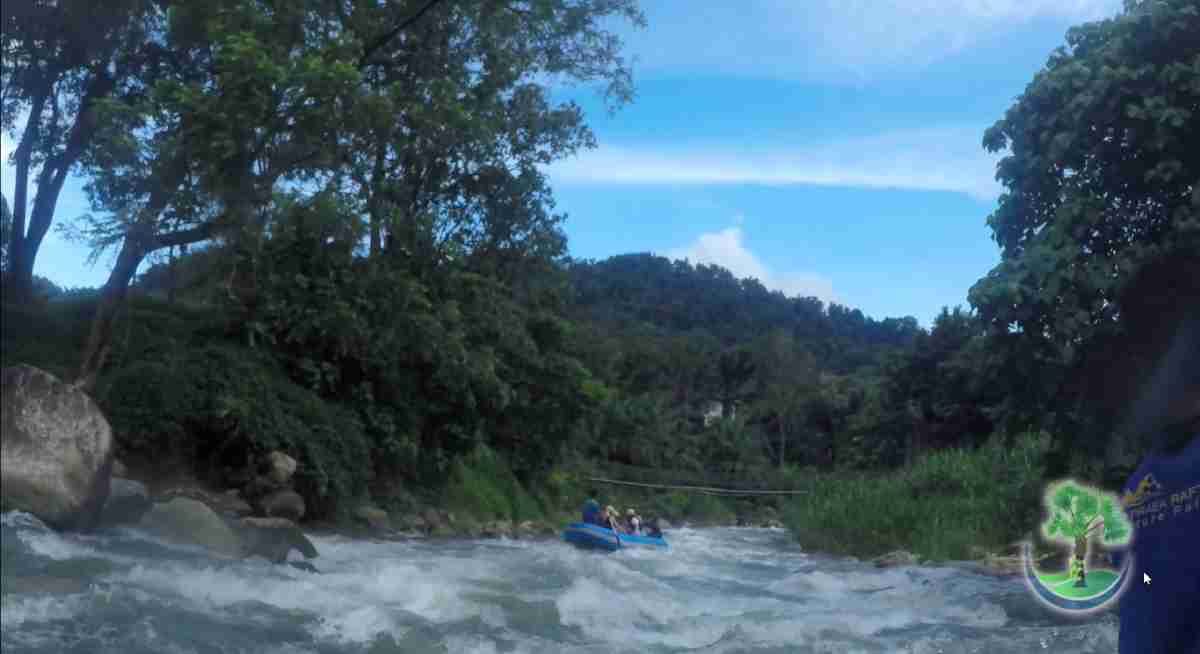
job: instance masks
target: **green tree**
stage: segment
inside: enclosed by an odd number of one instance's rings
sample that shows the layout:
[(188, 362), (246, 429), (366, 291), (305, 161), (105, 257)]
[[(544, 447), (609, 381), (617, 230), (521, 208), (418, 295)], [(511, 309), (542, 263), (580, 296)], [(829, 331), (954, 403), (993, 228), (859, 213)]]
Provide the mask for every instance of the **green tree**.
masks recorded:
[(1071, 565), (1072, 577), (1077, 579), (1076, 586), (1086, 586), (1086, 562), (1088, 545), (1093, 536), (1099, 535), (1103, 543), (1111, 545), (1128, 543), (1131, 527), (1115, 496), (1068, 481), (1053, 486), (1046, 492), (1046, 506), (1049, 511), (1049, 516), (1042, 526), (1042, 533), (1048, 539), (1070, 545), (1073, 553)]
[[(1006, 153), (997, 166), (997, 178), (1006, 188), (988, 222), (1001, 249), (1001, 262), (971, 288), (969, 299), (993, 333), (991, 347), (1008, 361), (1005, 380), (1014, 422), (1034, 423), (1046, 416), (1069, 417), (1060, 389), (1082, 354), (1099, 338), (1120, 329), (1121, 295), (1138, 269), (1175, 252), (1200, 251), (1200, 90), (1200, 9), (1193, 0), (1128, 1), (1116, 17), (1074, 27), (1004, 117), (984, 133), (983, 146), (990, 151)], [(1058, 445), (1102, 445), (1102, 439), (1091, 438)], [(1077, 427), (1056, 429), (1057, 434), (1082, 431)]]
[[(127, 97), (145, 91), (140, 82), (161, 53), (152, 35), (153, 17), (171, 3), (165, 0), (120, 0), (112, 2), (21, 0), (5, 3), (0, 19), (4, 65), (0, 69), (0, 129), (19, 138), (11, 159), (14, 165), (14, 188), (11, 224), (4, 241), (9, 262), (8, 291), (19, 299), (29, 299), (34, 290), (33, 269), (40, 246), (54, 219), (57, 201), (68, 174), (75, 168), (104, 124), (99, 115), (99, 105), (112, 97)], [(37, 188), (30, 203), (30, 181)], [(18, 130), (17, 120), (23, 114), (25, 125)]]
[[(140, 262), (151, 252), (220, 237), (241, 244), (246, 264), (239, 274), (247, 289), (253, 289), (255, 252), (268, 230), (266, 209), (283, 182), (309, 182), (349, 200), (366, 197), (376, 232), (386, 216), (395, 259), (421, 271), (473, 254), (476, 270), (512, 270), (516, 264), (560, 255), (563, 245), (547, 184), (537, 166), (593, 144), (577, 105), (552, 105), (536, 75), (607, 81), (617, 103), (630, 98), (629, 73), (620, 55), (620, 41), (601, 25), (609, 15), (641, 20), (633, 0), (541, 0), (532, 9), (485, 1), (444, 3), (298, 2), (282, 7), (250, 0), (227, 0), (215, 6), (181, 5), (166, 13), (159, 28), (171, 57), (155, 76), (148, 92), (129, 101), (105, 103), (106, 135), (88, 162), (93, 205), (106, 213), (82, 230), (96, 246), (121, 246), (96, 316), (79, 375), (87, 383), (101, 367), (113, 317)], [(370, 138), (388, 142), (367, 152), (384, 170), (364, 177), (353, 154)], [(389, 120), (400, 127), (380, 131)], [(378, 184), (364, 190), (353, 182)]]
[(778, 446), (772, 450), (773, 457), (781, 469), (785, 466), (788, 440), (804, 419), (804, 409), (818, 387), (818, 372), (815, 360), (809, 352), (800, 348), (792, 337), (784, 331), (776, 329), (769, 333), (760, 346), (758, 369), (761, 389), (761, 405), (772, 415), (775, 429), (778, 434)]

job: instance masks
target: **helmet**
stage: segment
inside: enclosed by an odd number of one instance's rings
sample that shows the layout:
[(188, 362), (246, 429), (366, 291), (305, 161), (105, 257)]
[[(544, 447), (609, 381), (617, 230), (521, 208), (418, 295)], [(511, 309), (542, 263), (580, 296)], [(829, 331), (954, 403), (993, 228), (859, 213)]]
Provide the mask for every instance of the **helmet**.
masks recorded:
[(632, 508), (628, 508), (630, 509), (627, 509), (626, 514), (628, 516), (632, 516), (636, 515), (636, 510)]

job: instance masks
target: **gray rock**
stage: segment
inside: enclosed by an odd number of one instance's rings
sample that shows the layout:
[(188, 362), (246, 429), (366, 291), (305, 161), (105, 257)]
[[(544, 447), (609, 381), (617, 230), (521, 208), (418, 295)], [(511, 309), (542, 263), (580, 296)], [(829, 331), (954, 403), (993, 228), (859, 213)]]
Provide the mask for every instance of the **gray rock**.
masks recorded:
[(880, 568), (902, 566), (914, 566), (919, 564), (919, 559), (913, 554), (909, 552), (901, 550), (897, 550), (883, 555), (873, 560), (875, 566)]
[(284, 518), (260, 518), (248, 517), (238, 521), (238, 531), (242, 539), (244, 557), (261, 556), (275, 563), (284, 563), (292, 549), (296, 549), (307, 559), (318, 557), (318, 552), (313, 544), (296, 524)]
[(111, 480), (109, 496), (102, 510), (99, 525), (105, 527), (137, 523), (152, 506), (148, 491), (142, 483), (136, 481), (114, 477)]
[(421, 515), (413, 513), (408, 513), (394, 517), (394, 522), (398, 525), (398, 529), (403, 532), (414, 534), (427, 535), (431, 530), (430, 526)]
[(267, 455), (267, 475), (273, 483), (279, 486), (284, 486), (290, 481), (297, 468), (297, 464), (296, 460), (284, 453), (279, 451), (273, 451)]
[(165, 502), (177, 497), (182, 497), (195, 500), (205, 504), (214, 511), (226, 517), (234, 519), (251, 515), (253, 511), (251, 505), (241, 498), (235, 489), (221, 493), (210, 492), (199, 488), (186, 486), (167, 489), (153, 499), (157, 502)]
[(306, 508), (303, 498), (293, 490), (285, 489), (272, 492), (257, 500), (262, 515), (269, 517), (283, 517), (294, 521), (298, 521), (303, 518)]
[(391, 528), (390, 521), (388, 512), (375, 506), (368, 505), (364, 505), (356, 509), (354, 513), (355, 518), (375, 529), (381, 529), (386, 530)]
[(113, 457), (111, 428), (99, 408), (85, 393), (42, 370), (26, 365), (18, 365), (0, 370), (0, 511), (18, 510), (28, 512), (55, 529), (89, 528), (95, 525), (108, 494)]
[(126, 465), (120, 460), (114, 458), (112, 472), (112, 477), (117, 478), (128, 478), (128, 471)]
[(437, 510), (430, 508), (421, 513), (421, 517), (428, 530), (432, 532), (444, 527), (449, 523)]
[(216, 554), (228, 557), (237, 557), (243, 554), (243, 542), (232, 527), (207, 505), (200, 501), (184, 497), (175, 497), (167, 502), (154, 504), (138, 523), (140, 527), (166, 541), (179, 544), (202, 546)]
[(501, 520), (497, 520), (484, 525), (480, 532), (482, 537), (487, 538), (511, 538), (513, 531), (512, 522)]

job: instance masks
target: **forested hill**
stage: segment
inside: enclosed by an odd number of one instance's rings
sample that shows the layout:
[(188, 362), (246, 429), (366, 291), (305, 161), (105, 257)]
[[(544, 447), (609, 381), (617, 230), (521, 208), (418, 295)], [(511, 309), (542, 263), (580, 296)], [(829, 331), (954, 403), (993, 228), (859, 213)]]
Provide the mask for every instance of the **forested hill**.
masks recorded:
[(574, 317), (607, 329), (635, 330), (652, 326), (662, 337), (689, 334), (725, 348), (749, 343), (775, 330), (784, 330), (815, 356), (823, 369), (845, 374), (877, 363), (882, 352), (910, 346), (920, 330), (915, 317), (872, 319), (859, 310), (834, 303), (827, 306), (816, 297), (789, 297), (778, 291), (769, 290), (754, 278), (738, 279), (729, 271), (716, 265), (696, 264), (643, 253), (620, 255), (600, 261), (574, 261), (569, 267), (573, 298), (571, 309)]

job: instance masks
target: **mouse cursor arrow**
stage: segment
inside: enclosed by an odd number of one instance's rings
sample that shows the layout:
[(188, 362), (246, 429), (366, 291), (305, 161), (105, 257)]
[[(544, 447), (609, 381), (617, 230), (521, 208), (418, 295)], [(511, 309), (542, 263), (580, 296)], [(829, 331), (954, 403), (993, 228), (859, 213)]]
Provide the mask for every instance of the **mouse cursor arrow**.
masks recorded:
[(1151, 578), (1147, 573), (1143, 573), (1143, 580), (1145, 584), (1149, 585), (1151, 582)]

